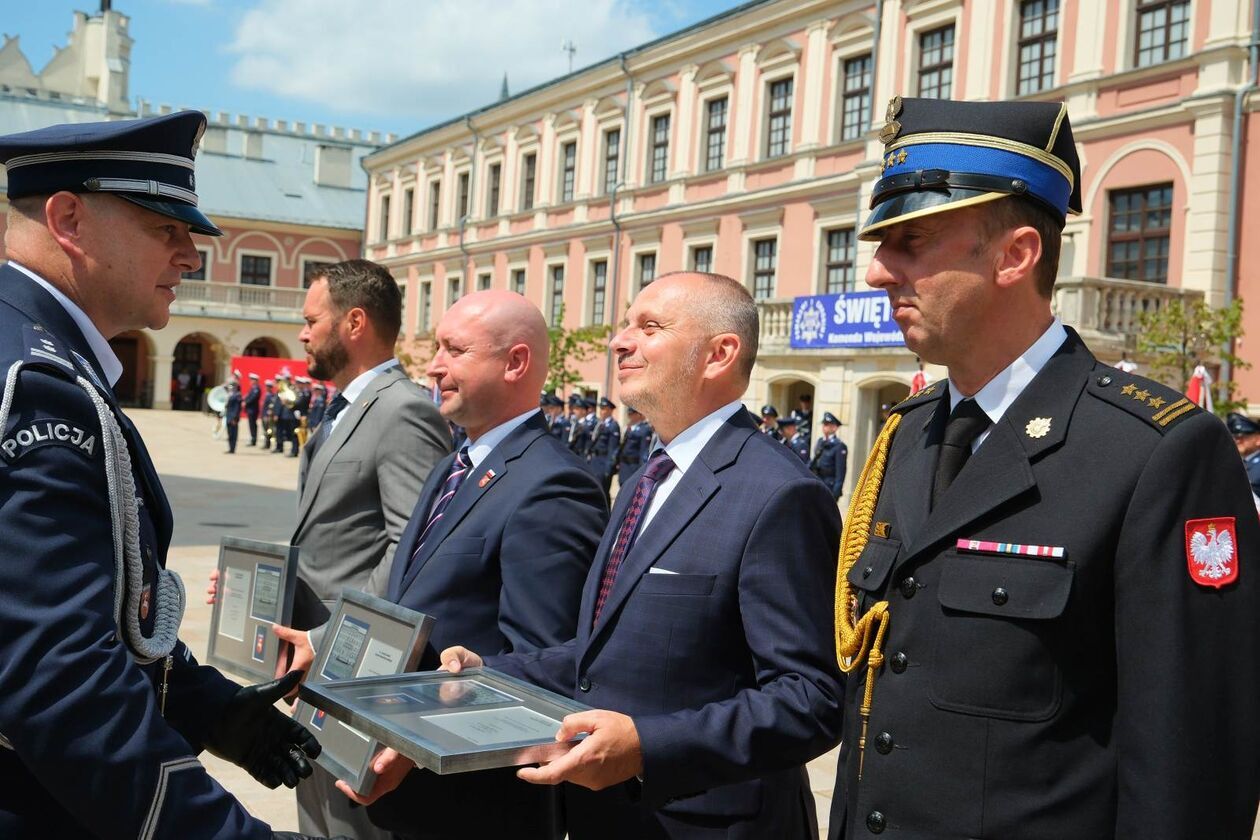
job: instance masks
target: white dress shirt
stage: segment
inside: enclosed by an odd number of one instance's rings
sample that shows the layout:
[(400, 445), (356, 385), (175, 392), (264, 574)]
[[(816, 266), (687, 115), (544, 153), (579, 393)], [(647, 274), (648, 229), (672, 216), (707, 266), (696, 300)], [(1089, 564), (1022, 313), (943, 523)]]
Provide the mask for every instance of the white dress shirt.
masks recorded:
[(83, 334), (111, 388), (116, 384), (123, 372), (123, 366), (103, 335), (82, 309), (62, 292), (47, 281), (22, 265), (10, 260), (8, 264), (30, 278), (52, 295), (67, 312)]
[(475, 440), (469, 440), (467, 444), (471, 464), (470, 469), (476, 468), (510, 433), (540, 411), (535, 408), (513, 418), (489, 430)]
[(344, 397), (348, 404), (338, 415), (329, 422), (329, 429), (326, 434), (331, 435), (340, 421), (345, 415), (347, 410), (363, 392), (374, 379), (391, 368), (400, 364), (396, 358), (391, 358), (362, 373), (349, 383), (340, 395)]
[[(993, 423), (997, 423), (1031, 381), (1067, 339), (1067, 333), (1060, 320), (1056, 316), (1046, 331), (1020, 356), (972, 397)], [(949, 386), (951, 412), (965, 398), (950, 377)], [(991, 430), (991, 426), (975, 438), (972, 447), (973, 455), (987, 438)]]

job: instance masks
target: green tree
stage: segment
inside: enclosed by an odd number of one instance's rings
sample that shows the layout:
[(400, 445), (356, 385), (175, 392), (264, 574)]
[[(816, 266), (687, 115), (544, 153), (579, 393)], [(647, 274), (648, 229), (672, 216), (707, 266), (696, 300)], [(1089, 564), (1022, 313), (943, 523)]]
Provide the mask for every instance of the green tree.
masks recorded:
[(1214, 384), (1214, 411), (1221, 416), (1245, 406), (1245, 402), (1237, 397), (1237, 383), (1231, 376), (1236, 371), (1250, 368), (1251, 364), (1232, 352), (1243, 333), (1242, 323), (1243, 305), (1241, 299), (1236, 299), (1227, 307), (1213, 309), (1202, 300), (1173, 299), (1169, 301), (1156, 311), (1141, 313), (1139, 320), (1138, 350), (1148, 365), (1151, 377), (1183, 392), (1187, 387), (1196, 364), (1228, 363), (1231, 374), (1230, 380)]
[(607, 325), (591, 325), (568, 329), (563, 326), (564, 307), (562, 303), (554, 324), (549, 329), (550, 349), (548, 363), (548, 377), (544, 387), (547, 392), (558, 392), (581, 381), (582, 377), (577, 369), (577, 365), (595, 358), (605, 352), (612, 329)]

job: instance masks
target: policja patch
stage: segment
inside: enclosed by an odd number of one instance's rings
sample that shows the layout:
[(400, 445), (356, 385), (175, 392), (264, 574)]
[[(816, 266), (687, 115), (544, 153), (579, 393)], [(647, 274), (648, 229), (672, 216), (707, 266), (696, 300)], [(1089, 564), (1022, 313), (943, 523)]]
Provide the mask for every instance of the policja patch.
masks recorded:
[(1221, 588), (1237, 579), (1240, 559), (1237, 552), (1238, 542), (1234, 516), (1206, 519), (1188, 520), (1185, 525), (1187, 562), (1190, 576), (1195, 583), (1215, 588)]
[(49, 445), (58, 445), (73, 449), (86, 457), (91, 458), (95, 455), (97, 443), (95, 434), (90, 434), (69, 420), (61, 419), (40, 419), (17, 428), (0, 443), (0, 456), (8, 463), (13, 463), (31, 451)]

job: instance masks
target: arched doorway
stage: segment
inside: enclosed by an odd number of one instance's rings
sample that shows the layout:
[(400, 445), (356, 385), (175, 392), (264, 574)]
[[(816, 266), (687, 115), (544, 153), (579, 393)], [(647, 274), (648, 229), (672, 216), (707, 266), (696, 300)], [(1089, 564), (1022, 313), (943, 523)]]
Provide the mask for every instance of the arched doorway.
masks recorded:
[(909, 396), (910, 390), (909, 384), (900, 380), (879, 377), (859, 384), (859, 394), (853, 417), (854, 426), (849, 432), (850, 453), (858, 453), (856, 463), (850, 463), (849, 484), (856, 478), (855, 473), (859, 472), (866, 455), (871, 449), (892, 407)]
[(802, 421), (798, 427), (798, 431), (803, 432), (811, 441), (811, 449), (815, 423), (813, 415), (815, 387), (813, 383), (803, 379), (790, 377), (771, 381), (769, 391), (769, 403), (775, 407), (781, 418), (795, 413)]
[(218, 340), (204, 333), (193, 333), (183, 337), (176, 345), (172, 363), (172, 378), (170, 384), (171, 409), (193, 411), (203, 410), (206, 393), (218, 369), (218, 357), (221, 344)]
[(109, 340), (109, 345), (123, 366), (123, 372), (114, 387), (116, 397), (122, 406), (148, 408), (153, 406), (154, 390), (152, 363), (153, 347), (149, 338), (143, 331), (133, 330), (121, 334)]
[(242, 355), (246, 356), (272, 358), (288, 358), (285, 346), (276, 339), (268, 337), (258, 337), (249, 342), (244, 349)]

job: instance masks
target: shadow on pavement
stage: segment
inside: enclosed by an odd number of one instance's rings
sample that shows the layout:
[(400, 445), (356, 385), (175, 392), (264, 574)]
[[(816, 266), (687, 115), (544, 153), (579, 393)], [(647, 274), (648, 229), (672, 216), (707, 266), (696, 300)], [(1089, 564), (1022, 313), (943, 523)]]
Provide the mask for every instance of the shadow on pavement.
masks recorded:
[(282, 490), (244, 483), (164, 474), (161, 480), (174, 512), (175, 522), (172, 546), (218, 545), (222, 536), (234, 536), (273, 542), (286, 542), (292, 534), (296, 519), (297, 493), (293, 490)]

